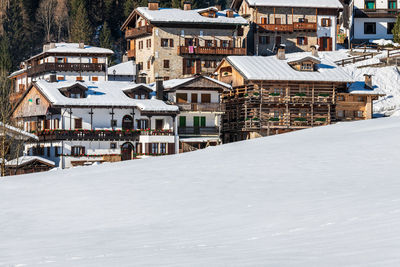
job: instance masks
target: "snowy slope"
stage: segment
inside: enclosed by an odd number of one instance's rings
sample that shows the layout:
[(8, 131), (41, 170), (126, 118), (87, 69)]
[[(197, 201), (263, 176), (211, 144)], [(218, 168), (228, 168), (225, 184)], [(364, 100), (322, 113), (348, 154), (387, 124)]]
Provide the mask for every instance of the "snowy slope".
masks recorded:
[(400, 117), (345, 123), (227, 145), (187, 154), (53, 172), (0, 179), (0, 266), (310, 266), (400, 266), (400, 142)]

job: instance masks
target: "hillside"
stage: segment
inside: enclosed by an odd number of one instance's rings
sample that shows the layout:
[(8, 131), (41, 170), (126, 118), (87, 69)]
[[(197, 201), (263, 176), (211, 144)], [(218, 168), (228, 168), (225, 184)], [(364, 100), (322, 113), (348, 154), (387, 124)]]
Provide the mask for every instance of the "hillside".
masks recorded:
[(400, 118), (385, 118), (369, 121), (345, 123), (227, 145), (187, 154), (82, 168), (16, 177), (0, 179), (0, 266), (399, 266), (400, 226), (400, 182), (399, 178), (400, 144)]

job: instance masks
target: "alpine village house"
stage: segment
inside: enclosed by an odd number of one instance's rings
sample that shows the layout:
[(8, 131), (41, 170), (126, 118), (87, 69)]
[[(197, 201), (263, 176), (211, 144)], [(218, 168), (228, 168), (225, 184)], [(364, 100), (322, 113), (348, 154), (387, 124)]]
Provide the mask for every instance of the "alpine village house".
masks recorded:
[(57, 80), (61, 81), (66, 80), (83, 81), (107, 81), (107, 75), (108, 57), (112, 55), (113, 51), (108, 49), (90, 46), (80, 43), (50, 43), (44, 45), (42, 52), (21, 63), (21, 69), (11, 74), (9, 77), (12, 81), (13, 94), (11, 96), (11, 101), (16, 102), (24, 93), (32, 82), (38, 80), (49, 79), (51, 74), (55, 74)]
[(356, 82), (340, 67), (326, 59), (318, 56), (317, 47), (312, 47), (312, 54), (306, 55), (302, 53), (285, 54), (285, 47), (280, 47), (276, 56), (261, 57), (257, 56), (247, 56), (243, 57), (233, 56), (228, 57), (217, 67), (218, 79), (223, 82), (232, 84), (233, 89), (222, 96), (226, 109), (223, 119), (223, 125), (222, 129), (224, 142), (230, 142), (283, 133), (317, 126), (326, 125), (343, 120), (351, 120), (372, 119), (373, 103), (380, 95), (372, 84), (372, 79), (371, 75), (365, 75), (365, 82)]
[(184, 10), (171, 8), (159, 8), (159, 2), (155, 0), (148, 0), (148, 7), (139, 7), (134, 10), (120, 29), (125, 32), (125, 37), (127, 41), (129, 59), (135, 59), (138, 70), (138, 75), (143, 77), (141, 82), (152, 83), (158, 77), (162, 77), (166, 80), (189, 77), (195, 74), (211, 74), (222, 59), (229, 55), (246, 55), (245, 38), (243, 34), (243, 27), (249, 23), (242, 17), (230, 10), (222, 11), (215, 7), (192, 10), (190, 2), (185, 2)]
[(194, 77), (179, 79), (174, 79), (163, 82), (164, 91), (168, 102), (179, 106), (180, 112), (178, 116), (179, 152), (187, 152), (204, 148), (208, 146), (213, 146), (221, 144), (220, 133), (221, 135), (221, 119), (224, 112), (224, 108), (220, 97), (222, 93), (231, 89), (230, 85), (211, 78), (206, 76), (192, 76)]
[(343, 8), (339, 0), (267, 0), (233, 0), (232, 4), (232, 8), (249, 21), (250, 27), (246, 30), (245, 34), (248, 40), (248, 53), (256, 55), (270, 55), (275, 53), (277, 48), (281, 45), (285, 45), (288, 52), (310, 51), (311, 46), (318, 45), (321, 51), (329, 51), (336, 50), (337, 34), (337, 22), (339, 15)]

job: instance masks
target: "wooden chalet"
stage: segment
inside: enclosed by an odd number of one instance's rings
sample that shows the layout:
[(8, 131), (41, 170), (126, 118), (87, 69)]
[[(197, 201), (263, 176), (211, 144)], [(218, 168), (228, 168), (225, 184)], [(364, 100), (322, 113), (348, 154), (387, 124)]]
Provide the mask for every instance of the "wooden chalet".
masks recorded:
[(6, 176), (20, 175), (41, 172), (45, 172), (55, 168), (55, 163), (52, 161), (41, 157), (33, 156), (23, 156), (7, 162), (6, 165)]
[[(352, 95), (347, 86), (355, 81), (342, 68), (327, 60), (319, 57), (315, 46), (312, 54), (304, 53), (290, 54), (286, 55), (282, 46), (276, 56), (264, 57), (227, 57), (217, 68), (218, 79), (223, 82), (232, 84), (233, 89), (223, 94), (222, 101), (225, 105), (227, 111), (223, 117), (222, 131), (225, 142), (229, 142), (263, 136), (273, 135), (306, 128), (331, 124), (339, 120), (337, 112), (338, 100), (341, 101), (340, 109), (346, 109), (344, 102), (357, 94), (355, 90)], [(372, 117), (372, 101), (377, 97), (373, 89), (365, 89), (363, 93), (363, 102), (358, 102), (358, 109), (362, 111), (360, 118), (366, 119)], [(339, 97), (345, 94), (345, 98)]]

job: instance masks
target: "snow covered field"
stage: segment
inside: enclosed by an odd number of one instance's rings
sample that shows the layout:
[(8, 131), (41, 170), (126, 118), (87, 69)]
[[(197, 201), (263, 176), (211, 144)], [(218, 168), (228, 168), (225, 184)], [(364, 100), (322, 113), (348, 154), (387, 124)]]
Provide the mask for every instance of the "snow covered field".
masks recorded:
[(400, 266), (400, 118), (393, 117), (367, 121), (345, 123), (227, 145), (187, 154), (53, 172), (0, 179), (0, 266), (310, 266)]

